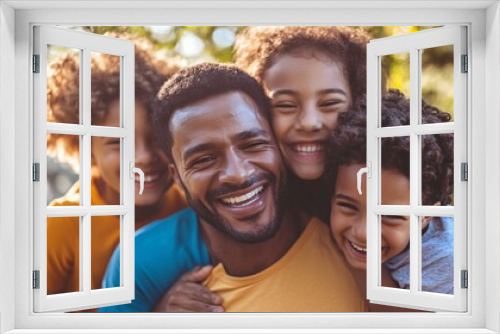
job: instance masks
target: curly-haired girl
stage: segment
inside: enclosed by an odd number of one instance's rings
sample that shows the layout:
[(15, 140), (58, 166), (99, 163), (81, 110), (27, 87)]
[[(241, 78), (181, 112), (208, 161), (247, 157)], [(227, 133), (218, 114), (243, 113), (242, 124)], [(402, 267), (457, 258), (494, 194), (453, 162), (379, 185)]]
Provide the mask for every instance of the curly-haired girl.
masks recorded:
[[(330, 223), (334, 238), (349, 264), (356, 269), (366, 270), (366, 191), (361, 195), (357, 192), (356, 185), (357, 171), (366, 165), (366, 100), (361, 100), (353, 111), (340, 116), (337, 129), (332, 133), (331, 148), (337, 170), (336, 188), (332, 201), (332, 209)], [(454, 283), (453, 272), (453, 218), (443, 217), (422, 217), (422, 291), (453, 294)], [(421, 136), (422, 166), (422, 205), (450, 205), (453, 188), (453, 134), (435, 134)], [(410, 141), (408, 137), (388, 137), (381, 140), (381, 205), (410, 205)], [(410, 227), (409, 216), (382, 216), (381, 249), (381, 260), (398, 286), (409, 290), (410, 276), (409, 247)], [(391, 90), (382, 98), (381, 111), (381, 122), (383, 127), (410, 125), (410, 103), (400, 91)], [(448, 114), (422, 101), (422, 124), (447, 122), (452, 117)]]
[[(137, 229), (153, 221), (167, 216), (184, 208), (187, 204), (182, 191), (174, 183), (168, 171), (168, 160), (154, 137), (148, 114), (149, 103), (163, 83), (177, 70), (177, 66), (160, 61), (153, 56), (152, 46), (145, 41), (129, 35), (121, 35), (116, 37), (132, 39), (135, 44), (135, 166), (140, 168), (145, 172), (144, 193), (139, 196), (139, 185), (137, 179), (135, 190), (135, 225)], [(48, 247), (47, 251), (48, 271), (47, 293), (52, 294), (79, 291), (79, 219), (71, 217), (63, 218), (48, 218), (47, 227)], [(79, 124), (79, 62), (78, 55), (68, 53), (60, 56), (50, 65), (47, 86), (47, 103), (48, 111), (47, 120), (51, 122)], [(117, 56), (93, 53), (91, 59), (91, 125), (110, 126), (120, 126), (120, 60)], [(120, 138), (93, 137), (91, 143), (92, 170), (91, 183), (91, 205), (118, 205), (120, 201)], [(91, 268), (91, 289), (99, 289), (110, 257), (120, 240), (120, 216), (93, 216), (91, 224), (91, 245), (92, 249)], [(49, 154), (78, 166), (79, 148), (78, 137), (54, 134), (50, 134), (47, 139), (47, 147)], [(79, 183), (77, 182), (63, 197), (52, 201), (51, 206), (79, 205)]]
[(366, 94), (366, 45), (368, 41), (368, 35), (359, 28), (347, 27), (304, 26), (289, 26), (285, 27), (248, 27), (238, 35), (235, 45), (236, 64), (251, 74), (261, 82), (272, 101), (272, 125), (287, 166), (292, 172), (291, 179), (288, 181), (290, 192), (299, 197), (298, 201), (308, 214), (327, 220), (329, 213), (329, 196), (324, 188), (325, 181), (323, 179), (326, 164), (325, 153), (325, 146), (340, 114), (347, 111), (360, 96)]

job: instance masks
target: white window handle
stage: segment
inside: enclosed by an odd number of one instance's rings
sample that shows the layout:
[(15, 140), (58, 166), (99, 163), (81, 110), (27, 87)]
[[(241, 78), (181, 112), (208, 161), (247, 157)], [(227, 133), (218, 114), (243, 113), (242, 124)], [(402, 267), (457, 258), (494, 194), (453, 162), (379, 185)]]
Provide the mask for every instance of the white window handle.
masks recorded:
[(367, 173), (367, 178), (371, 178), (371, 162), (367, 162), (368, 167), (362, 168), (357, 172), (357, 189), (360, 195), (362, 194), (361, 187), (361, 177), (363, 173)]
[(134, 173), (135, 173), (139, 174), (140, 180), (140, 189), (139, 194), (142, 195), (144, 187), (144, 172), (139, 168), (134, 167), (134, 162), (131, 161), (129, 164), (129, 168), (130, 174), (129, 173), (130, 178), (135, 179), (135, 177)]

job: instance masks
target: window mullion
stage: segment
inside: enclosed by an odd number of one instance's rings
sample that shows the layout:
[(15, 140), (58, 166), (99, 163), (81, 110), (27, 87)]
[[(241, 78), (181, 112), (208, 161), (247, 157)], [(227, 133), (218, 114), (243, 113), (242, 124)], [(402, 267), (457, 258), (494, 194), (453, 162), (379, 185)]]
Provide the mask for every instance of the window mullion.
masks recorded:
[[(83, 167), (81, 174), (80, 192), (82, 197), (84, 207), (89, 209), (82, 219), (80, 239), (81, 250), (80, 255), (81, 259), (80, 264), (80, 278), (83, 283), (83, 291), (87, 293), (91, 292), (91, 217), (90, 213), (91, 201), (91, 136), (90, 132), (86, 132), (82, 137), (82, 152), (81, 159)], [(79, 91), (82, 98), (82, 105), (83, 109), (82, 116), (82, 124), (85, 128), (89, 129), (91, 125), (91, 53), (89, 47), (82, 50), (82, 59), (81, 64), (83, 81)]]
[[(419, 156), (418, 145), (419, 139), (417, 134), (413, 130), (419, 123), (419, 112), (420, 108), (419, 100), (420, 82), (419, 51), (415, 47), (410, 50), (410, 126), (412, 130), (410, 134), (410, 207), (416, 207), (419, 203), (419, 193), (418, 189), (419, 179)], [(418, 241), (419, 237), (418, 232), (419, 218), (411, 211), (410, 218), (410, 290), (412, 294), (416, 293), (419, 289), (418, 282), (420, 263), (419, 249), (420, 249)]]

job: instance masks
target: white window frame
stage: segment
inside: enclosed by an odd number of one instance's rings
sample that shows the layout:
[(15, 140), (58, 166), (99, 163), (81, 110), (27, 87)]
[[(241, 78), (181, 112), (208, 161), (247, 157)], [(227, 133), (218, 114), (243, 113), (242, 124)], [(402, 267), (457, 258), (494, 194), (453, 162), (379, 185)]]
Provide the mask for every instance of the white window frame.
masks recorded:
[[(144, 333), (144, 329), (130, 330), (140, 325), (163, 332), (177, 332), (175, 328), (185, 328), (200, 333), (209, 328), (215, 333), (235, 332), (237, 328), (253, 328), (252, 332), (281, 332), (283, 328), (300, 328), (294, 332), (345, 332), (340, 328), (353, 328), (350, 333), (392, 332), (397, 333), (414, 332), (430, 333), (491, 333), (500, 331), (500, 265), (498, 257), (485, 255), (500, 253), (499, 241), (500, 201), (499, 148), (500, 70), (500, 12), (497, 1), (430, 2), (352, 1), (295, 1), (181, 2), (101, 2), (2, 1), (0, 17), (0, 70), (1, 109), (0, 118), (0, 275), (0, 328), (2, 332), (15, 329), (15, 333), (38, 333), (37, 329), (50, 329), (50, 333), (71, 333), (82, 327), (93, 333), (115, 332)], [(114, 314), (104, 315), (82, 314), (33, 314), (31, 279), (32, 262), (29, 255), (32, 250), (32, 212), (26, 208), (32, 207), (32, 203), (26, 200), (32, 192), (30, 155), (33, 129), (30, 118), (32, 110), (27, 97), (32, 95), (30, 74), (32, 26), (38, 24), (89, 25), (301, 25), (410, 25), (466, 24), (469, 28), (469, 100), (468, 131), (471, 135), (468, 143), (470, 155), (469, 175), (471, 180), (468, 197), (470, 198), (468, 235), (472, 237), (468, 244), (470, 277), (468, 293), (469, 311), (463, 314), (448, 313), (430, 314), (415, 313), (409, 314), (188, 314)], [(12, 188), (16, 192), (12, 200)], [(16, 143), (12, 147), (12, 136)]]
[[(34, 312), (70, 311), (94, 308), (114, 304), (130, 303), (135, 294), (134, 275), (135, 193), (134, 159), (135, 117), (135, 99), (134, 92), (135, 60), (134, 46), (132, 41), (59, 27), (42, 25), (33, 27), (34, 54), (39, 55), (39, 73), (33, 73), (34, 142), (33, 149), (35, 163), (39, 163), (39, 181), (33, 184), (34, 217), (33, 221), (34, 239), (34, 269), (39, 272), (39, 288), (34, 290)], [(47, 221), (48, 217), (75, 217), (79, 219), (80, 266), (79, 271), (80, 288), (78, 292), (47, 295)], [(47, 122), (47, 55), (50, 44), (79, 50), (80, 82), (79, 124), (68, 124)], [(46, 139), (48, 133), (78, 135), (80, 144), (79, 159), (79, 173), (80, 197), (79, 206), (47, 206), (47, 150)], [(107, 289), (91, 290), (91, 219), (95, 216), (110, 216), (119, 215), (120, 227), (120, 286)], [(91, 115), (91, 56), (92, 52), (114, 55), (120, 58), (120, 124), (116, 127), (92, 126)], [(120, 205), (91, 206), (91, 136), (120, 138)]]
[[(467, 270), (466, 228), (467, 224), (467, 186), (469, 182), (461, 181), (461, 163), (467, 163), (467, 135), (466, 126), (467, 104), (467, 73), (461, 73), (461, 55), (467, 55), (466, 27), (457, 25), (426, 30), (419, 32), (373, 40), (367, 45), (367, 161), (371, 175), (367, 179), (367, 229), (368, 239), (367, 284), (367, 298), (372, 302), (395, 306), (412, 307), (425, 310), (464, 312), (467, 308), (467, 290), (461, 287), (461, 270)], [(453, 217), (454, 290), (452, 295), (423, 292), (421, 288), (422, 259), (421, 220), (423, 216), (446, 217)], [(454, 122), (422, 124), (421, 50), (447, 45), (453, 46), (454, 108)], [(425, 134), (441, 134), (450, 133), (454, 134), (454, 206), (438, 206), (422, 204), (422, 158), (421, 136)], [(381, 285), (382, 270), (381, 257), (381, 216), (390, 214), (410, 216), (410, 289), (388, 288)], [(410, 124), (396, 127), (382, 127), (381, 120), (382, 65), (381, 57), (408, 51), (410, 58)], [(410, 202), (408, 206), (381, 205), (382, 138), (406, 136), (410, 141)]]

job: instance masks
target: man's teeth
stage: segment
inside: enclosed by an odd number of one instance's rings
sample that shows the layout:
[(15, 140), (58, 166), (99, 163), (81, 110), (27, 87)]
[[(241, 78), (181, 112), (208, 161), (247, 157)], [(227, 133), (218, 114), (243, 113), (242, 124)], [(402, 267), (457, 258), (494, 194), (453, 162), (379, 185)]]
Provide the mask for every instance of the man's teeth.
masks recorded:
[(358, 251), (363, 252), (367, 252), (367, 249), (365, 248), (360, 247), (355, 244), (351, 242), (350, 241), (351, 246)]
[[(161, 174), (156, 174), (152, 175), (145, 175), (144, 178), (144, 182), (151, 182), (155, 181), (161, 177)], [(137, 176), (136, 174), (135, 179), (136, 182), (140, 182), (140, 178), (138, 174)]]
[(325, 150), (324, 149), (324, 145), (320, 144), (309, 144), (305, 145), (294, 145), (294, 150), (303, 153), (312, 153)]
[(239, 196), (224, 198), (220, 199), (225, 203), (234, 205), (235, 204), (239, 204), (248, 200), (252, 198), (258, 194), (263, 191), (261, 190), (265, 187), (261, 186), (245, 194)]

